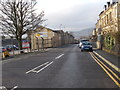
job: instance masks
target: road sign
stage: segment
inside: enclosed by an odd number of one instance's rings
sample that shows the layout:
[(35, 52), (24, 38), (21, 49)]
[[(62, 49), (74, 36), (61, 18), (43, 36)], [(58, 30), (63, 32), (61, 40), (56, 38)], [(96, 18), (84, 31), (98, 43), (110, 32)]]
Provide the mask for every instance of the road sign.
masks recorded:
[(39, 37), (48, 37), (48, 35), (42, 35)]
[(26, 40), (22, 40), (22, 48), (26, 49), (24, 48), (30, 48), (30, 43)]
[(48, 37), (47, 32), (37, 32), (36, 35), (36, 37)]
[(40, 37), (40, 34), (38, 33), (36, 33), (36, 37)]

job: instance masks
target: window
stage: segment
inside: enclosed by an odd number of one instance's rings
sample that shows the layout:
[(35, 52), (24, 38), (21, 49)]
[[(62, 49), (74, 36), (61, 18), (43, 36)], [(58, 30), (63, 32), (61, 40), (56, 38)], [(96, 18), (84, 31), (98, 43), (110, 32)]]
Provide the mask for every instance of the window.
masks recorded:
[(109, 19), (111, 22), (112, 18), (112, 12), (110, 12), (109, 15)]

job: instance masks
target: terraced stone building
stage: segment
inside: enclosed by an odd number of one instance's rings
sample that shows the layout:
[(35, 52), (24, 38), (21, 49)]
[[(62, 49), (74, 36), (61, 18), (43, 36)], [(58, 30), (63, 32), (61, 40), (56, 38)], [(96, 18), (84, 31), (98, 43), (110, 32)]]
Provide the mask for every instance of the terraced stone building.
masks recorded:
[[(103, 36), (102, 46), (104, 50), (105, 49), (110, 52), (114, 52), (118, 53), (119, 49), (120, 49), (120, 45), (118, 44), (120, 44), (118, 40), (118, 36), (115, 35), (119, 35), (115, 33), (120, 33), (120, 4), (119, 0), (112, 0), (112, 2), (107, 2), (107, 5), (104, 5), (104, 11), (102, 11), (99, 15), (99, 19), (97, 21), (96, 26), (96, 30), (97, 34), (101, 34), (99, 35)], [(98, 31), (101, 30), (101, 32)]]

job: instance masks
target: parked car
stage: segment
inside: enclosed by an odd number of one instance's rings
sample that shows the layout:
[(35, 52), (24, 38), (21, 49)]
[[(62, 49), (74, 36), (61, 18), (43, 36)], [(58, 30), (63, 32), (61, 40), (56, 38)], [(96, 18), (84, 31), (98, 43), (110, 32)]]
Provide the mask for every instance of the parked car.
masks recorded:
[(2, 51), (2, 52), (8, 50), (4, 47), (0, 47)]
[(18, 50), (18, 47), (15, 45), (6, 45), (7, 50), (10, 51), (14, 50)]
[(10, 55), (10, 54), (6, 48), (4, 47), (0, 47), (0, 57), (3, 58), (11, 56)]
[(92, 52), (93, 51), (92, 44), (89, 42), (83, 42), (81, 46), (81, 51), (91, 51)]
[(89, 40), (85, 39), (80, 40), (80, 43), (78, 45), (79, 49), (80, 47), (81, 49), (82, 43), (87, 42), (89, 42)]

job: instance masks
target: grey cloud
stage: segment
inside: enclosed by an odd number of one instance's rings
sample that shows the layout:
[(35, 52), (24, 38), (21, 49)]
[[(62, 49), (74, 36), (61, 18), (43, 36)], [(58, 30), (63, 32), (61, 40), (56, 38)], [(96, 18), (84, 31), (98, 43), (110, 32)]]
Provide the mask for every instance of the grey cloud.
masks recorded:
[(98, 17), (98, 15), (103, 7), (100, 7), (104, 5), (102, 5), (98, 3), (88, 3), (83, 6), (82, 7), (78, 5), (64, 11), (63, 9), (63, 11), (59, 11), (56, 13), (54, 13), (45, 17), (48, 18), (48, 26), (55, 28), (58, 28), (61, 23), (63, 26), (64, 26), (72, 28), (79, 28), (79, 29), (83, 28), (87, 27), (86, 28), (90, 27), (94, 27), (95, 24)]

